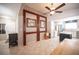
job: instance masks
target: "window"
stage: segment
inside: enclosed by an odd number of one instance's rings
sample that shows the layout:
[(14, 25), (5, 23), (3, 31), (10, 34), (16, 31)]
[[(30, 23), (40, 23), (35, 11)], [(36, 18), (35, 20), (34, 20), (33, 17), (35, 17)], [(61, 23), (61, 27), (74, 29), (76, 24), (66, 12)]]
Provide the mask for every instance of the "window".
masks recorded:
[(77, 29), (77, 21), (75, 19), (74, 21), (70, 21), (65, 23), (65, 29), (71, 29), (69, 30), (73, 29)]
[(5, 34), (6, 33), (5, 28), (5, 24), (0, 24), (0, 34)]

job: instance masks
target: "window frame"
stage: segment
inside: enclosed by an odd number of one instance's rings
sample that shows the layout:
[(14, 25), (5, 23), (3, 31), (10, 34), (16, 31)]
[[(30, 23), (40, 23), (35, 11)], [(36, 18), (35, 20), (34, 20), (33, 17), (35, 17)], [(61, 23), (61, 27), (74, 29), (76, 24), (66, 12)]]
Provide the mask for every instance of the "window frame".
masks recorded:
[(0, 34), (6, 34), (5, 25), (6, 24), (0, 24)]

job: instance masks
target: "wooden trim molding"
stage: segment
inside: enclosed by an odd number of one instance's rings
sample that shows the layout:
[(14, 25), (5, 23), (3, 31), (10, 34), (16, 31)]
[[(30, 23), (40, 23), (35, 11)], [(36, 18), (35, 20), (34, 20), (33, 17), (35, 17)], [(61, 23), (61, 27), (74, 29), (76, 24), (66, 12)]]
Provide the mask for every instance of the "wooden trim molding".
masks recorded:
[(40, 33), (47, 32), (45, 31), (40, 31)]
[(27, 36), (29, 34), (36, 34), (38, 32), (26, 32)]
[[(27, 36), (29, 34), (36, 34), (38, 32), (26, 32)], [(47, 32), (45, 31), (40, 31), (40, 33)]]
[(47, 17), (45, 18), (46, 20), (46, 26), (45, 27), (47, 33)]
[(23, 10), (23, 44), (25, 47), (26, 43), (26, 36), (25, 31), (26, 33), (26, 27), (25, 22), (26, 24), (25, 19), (25, 10)]
[(40, 20), (38, 15), (37, 18), (37, 41), (40, 41), (40, 33), (39, 30), (40, 32), (39, 22)]

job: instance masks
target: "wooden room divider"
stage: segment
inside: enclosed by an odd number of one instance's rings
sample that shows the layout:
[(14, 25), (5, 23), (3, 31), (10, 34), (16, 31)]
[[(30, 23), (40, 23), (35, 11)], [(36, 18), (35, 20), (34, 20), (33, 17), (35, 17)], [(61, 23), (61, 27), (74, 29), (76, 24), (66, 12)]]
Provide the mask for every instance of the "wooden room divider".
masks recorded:
[[(33, 12), (27, 10), (23, 10), (23, 45), (25, 46), (27, 42), (34, 40), (39, 41), (41, 40), (39, 39), (44, 39), (40, 37), (43, 37), (44, 35), (45, 34), (42, 34), (47, 32), (47, 17), (43, 16)], [(27, 38), (28, 38), (28, 39), (27, 40)]]

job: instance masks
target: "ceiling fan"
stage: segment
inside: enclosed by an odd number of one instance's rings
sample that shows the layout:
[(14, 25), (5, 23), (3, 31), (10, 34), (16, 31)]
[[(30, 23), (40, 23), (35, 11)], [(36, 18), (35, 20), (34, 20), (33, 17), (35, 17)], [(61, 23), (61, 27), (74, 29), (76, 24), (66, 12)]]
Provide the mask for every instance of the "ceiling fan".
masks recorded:
[[(63, 3), (57, 7), (53, 9), (50, 8), (51, 7), (46, 6), (45, 8), (51, 12), (43, 13), (45, 14), (50, 13), (50, 15), (51, 15), (55, 13), (62, 13), (64, 11), (57, 11), (58, 9), (66, 5), (64, 4), (66, 3)], [(52, 8), (53, 8), (53, 3), (51, 3)]]

